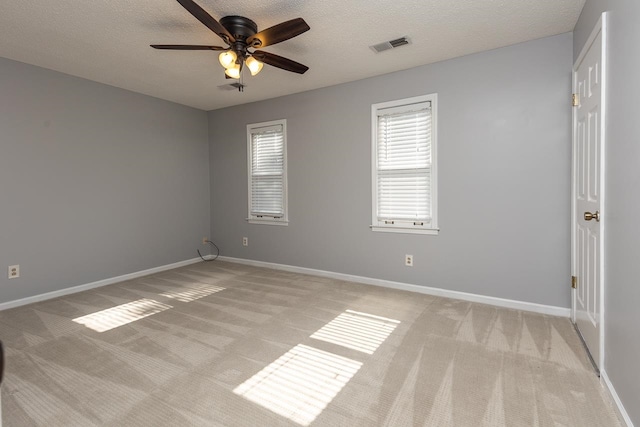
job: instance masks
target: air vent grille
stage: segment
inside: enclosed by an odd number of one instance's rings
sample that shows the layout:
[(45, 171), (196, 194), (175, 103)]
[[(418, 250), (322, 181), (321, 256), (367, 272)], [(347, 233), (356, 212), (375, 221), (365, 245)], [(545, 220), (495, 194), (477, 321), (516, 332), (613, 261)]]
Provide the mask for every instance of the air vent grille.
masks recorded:
[(405, 45), (410, 44), (410, 41), (407, 36), (381, 43), (369, 47), (377, 53), (387, 50), (399, 47)]

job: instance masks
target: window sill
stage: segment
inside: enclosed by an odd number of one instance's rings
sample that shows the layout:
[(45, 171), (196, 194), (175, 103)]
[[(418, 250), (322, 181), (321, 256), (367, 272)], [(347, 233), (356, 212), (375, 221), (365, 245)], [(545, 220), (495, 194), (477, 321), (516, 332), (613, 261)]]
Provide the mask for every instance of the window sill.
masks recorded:
[(280, 221), (264, 219), (258, 219), (248, 218), (247, 221), (251, 224), (275, 225), (282, 226), (288, 226), (288, 221)]
[(438, 229), (428, 229), (424, 228), (420, 229), (414, 228), (389, 227), (379, 226), (374, 226), (370, 226), (372, 231), (377, 232), (387, 232), (394, 233), (413, 234), (434, 235), (438, 235), (440, 230)]

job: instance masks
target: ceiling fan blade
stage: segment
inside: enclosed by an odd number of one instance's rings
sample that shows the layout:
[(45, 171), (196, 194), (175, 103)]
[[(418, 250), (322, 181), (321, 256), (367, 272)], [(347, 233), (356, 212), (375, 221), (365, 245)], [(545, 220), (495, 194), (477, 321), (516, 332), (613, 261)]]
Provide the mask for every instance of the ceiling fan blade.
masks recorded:
[(191, 0), (177, 0), (181, 5), (197, 19), (224, 40), (231, 43), (235, 42), (235, 38), (230, 34), (228, 30), (197, 4)]
[(261, 51), (255, 51), (252, 55), (258, 60), (266, 64), (288, 71), (294, 72), (300, 74), (304, 74), (309, 68), (309, 67), (284, 57), (267, 52)]
[(183, 50), (212, 50), (217, 51), (222, 50), (226, 50), (229, 48), (217, 46), (195, 45), (166, 45), (149, 45), (156, 49), (160, 49)]
[(303, 18), (296, 18), (271, 27), (261, 31), (247, 39), (247, 45), (254, 47), (264, 47), (278, 43), (293, 38), (309, 30), (310, 28)]

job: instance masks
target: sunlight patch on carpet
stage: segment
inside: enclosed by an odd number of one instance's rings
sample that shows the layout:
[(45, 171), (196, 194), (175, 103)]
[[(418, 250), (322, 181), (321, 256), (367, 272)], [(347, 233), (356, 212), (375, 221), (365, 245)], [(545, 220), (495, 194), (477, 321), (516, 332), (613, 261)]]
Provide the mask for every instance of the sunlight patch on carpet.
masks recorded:
[(83, 325), (98, 332), (104, 332), (122, 326), (163, 311), (172, 308), (172, 306), (150, 299), (142, 299), (117, 306), (73, 319), (73, 321)]
[(168, 292), (162, 293), (160, 295), (168, 298), (175, 299), (182, 302), (190, 302), (204, 297), (221, 291), (226, 289), (226, 288), (210, 285), (204, 285), (200, 286), (196, 286), (181, 290), (177, 291)]
[(299, 344), (236, 388), (233, 392), (303, 426), (307, 426), (315, 420), (318, 416), (362, 366), (360, 362), (307, 346)]
[(383, 343), (398, 325), (401, 321), (350, 310), (346, 311), (324, 326), (312, 335), (311, 338), (335, 344), (369, 354), (373, 354), (378, 347)]

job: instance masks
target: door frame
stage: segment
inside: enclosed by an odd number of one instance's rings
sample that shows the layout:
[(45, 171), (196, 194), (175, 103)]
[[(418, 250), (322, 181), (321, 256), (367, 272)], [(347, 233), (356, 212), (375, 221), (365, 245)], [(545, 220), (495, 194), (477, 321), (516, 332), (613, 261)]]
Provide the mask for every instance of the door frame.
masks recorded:
[[(600, 194), (600, 214), (602, 218), (600, 223), (599, 266), (600, 293), (599, 298), (599, 320), (600, 324), (599, 345), (599, 360), (595, 361), (600, 371), (604, 371), (605, 354), (604, 350), (605, 336), (605, 276), (605, 233), (607, 220), (606, 211), (605, 162), (606, 148), (606, 129), (608, 80), (607, 76), (608, 64), (608, 12), (603, 12), (574, 63), (572, 70), (572, 87), (573, 93), (577, 93), (576, 80), (577, 70), (598, 35), (602, 33), (601, 67), (600, 74), (601, 88), (600, 141), (600, 174), (599, 178)], [(572, 108), (572, 141), (571, 202), (571, 272), (574, 277), (577, 273), (576, 236), (577, 221), (576, 200), (576, 174), (577, 170), (576, 141), (577, 113), (576, 108)], [(572, 289), (571, 321), (576, 325), (576, 289)]]

